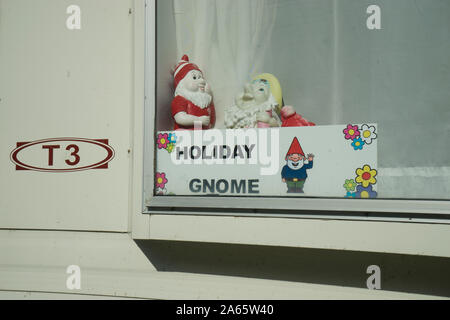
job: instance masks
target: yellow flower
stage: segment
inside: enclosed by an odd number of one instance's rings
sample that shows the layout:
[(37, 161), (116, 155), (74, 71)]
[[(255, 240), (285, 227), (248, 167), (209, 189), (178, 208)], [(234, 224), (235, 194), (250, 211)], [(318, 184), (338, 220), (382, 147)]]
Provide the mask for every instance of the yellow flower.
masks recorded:
[(369, 165), (364, 165), (362, 169), (360, 168), (357, 169), (356, 172), (357, 175), (356, 180), (357, 183), (361, 183), (364, 188), (368, 187), (371, 184), (375, 184), (376, 182), (375, 176), (377, 175), (377, 171), (375, 169), (371, 169)]

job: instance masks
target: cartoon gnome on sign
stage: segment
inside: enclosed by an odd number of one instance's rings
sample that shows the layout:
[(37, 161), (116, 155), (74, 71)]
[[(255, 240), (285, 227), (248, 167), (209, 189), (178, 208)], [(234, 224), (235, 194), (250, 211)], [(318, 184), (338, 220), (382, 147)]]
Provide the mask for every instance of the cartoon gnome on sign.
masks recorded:
[(214, 127), (215, 121), (215, 110), (211, 91), (209, 85), (205, 80), (201, 71), (197, 65), (190, 63), (187, 55), (185, 54), (173, 70), (174, 81), (175, 97), (172, 102), (172, 116), (174, 120), (174, 130), (193, 130), (195, 124), (204, 129), (209, 129)]
[(286, 183), (288, 188), (287, 193), (304, 193), (303, 188), (306, 180), (308, 176), (307, 174), (307, 170), (313, 168), (313, 164), (314, 154), (308, 154), (306, 158), (304, 153), (297, 138), (295, 136), (285, 158), (287, 164), (283, 168), (281, 173), (282, 181)]

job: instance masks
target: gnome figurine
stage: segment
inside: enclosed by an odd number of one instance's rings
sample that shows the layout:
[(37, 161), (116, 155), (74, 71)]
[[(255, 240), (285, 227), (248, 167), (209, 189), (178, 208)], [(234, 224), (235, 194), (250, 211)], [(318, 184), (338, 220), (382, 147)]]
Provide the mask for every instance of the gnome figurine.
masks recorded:
[(209, 129), (214, 127), (215, 121), (215, 110), (211, 91), (209, 85), (205, 80), (202, 72), (197, 65), (190, 63), (187, 55), (185, 54), (173, 70), (174, 82), (175, 96), (172, 102), (172, 116), (174, 120), (174, 130), (193, 130), (194, 128)]
[(314, 156), (313, 154), (308, 154), (306, 157), (298, 140), (295, 136), (286, 155), (286, 164), (283, 168), (281, 173), (282, 181), (287, 184), (287, 193), (304, 193), (303, 188), (306, 180), (308, 176), (307, 171), (308, 169), (312, 169)]
[(284, 106), (281, 110), (281, 115), (282, 127), (290, 127), (311, 126), (315, 126), (315, 123), (311, 122), (307, 120), (297, 113), (296, 112), (292, 106)]
[[(268, 79), (264, 78), (255, 78), (252, 82), (245, 85), (243, 91), (235, 97), (235, 104), (226, 109), (225, 116), (225, 126), (230, 129), (247, 128), (262, 128), (279, 127), (281, 124), (278, 114), (279, 110), (279, 103), (273, 94), (273, 90)], [(271, 80), (278, 81), (274, 76), (268, 74), (262, 74)], [(270, 79), (267, 75), (271, 76)]]

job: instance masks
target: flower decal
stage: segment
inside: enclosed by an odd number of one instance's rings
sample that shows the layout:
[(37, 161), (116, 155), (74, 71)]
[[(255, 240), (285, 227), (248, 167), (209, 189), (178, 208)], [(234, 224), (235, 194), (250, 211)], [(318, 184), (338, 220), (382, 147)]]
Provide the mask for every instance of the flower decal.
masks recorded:
[(343, 132), (345, 135), (345, 139), (349, 140), (353, 140), (354, 139), (360, 135), (360, 133), (358, 130), (358, 126), (356, 125), (354, 126), (350, 124), (348, 124), (346, 128), (343, 131)]
[(368, 185), (368, 187), (363, 187), (362, 185), (358, 185), (356, 189), (357, 189), (355, 195), (358, 198), (376, 198), (377, 196), (377, 192), (373, 190), (373, 189), (372, 185)]
[[(346, 179), (343, 185), (347, 192), (346, 193), (345, 198), (376, 198), (378, 194), (373, 187), (376, 183), (377, 170), (370, 167), (370, 166), (366, 164), (361, 168), (355, 170), (356, 175), (356, 179)], [(352, 192), (356, 190), (356, 192)]]
[(168, 134), (166, 133), (160, 133), (159, 135), (158, 133), (157, 140), (158, 148), (161, 149), (166, 149), (169, 142), (168, 138)]
[(155, 192), (156, 195), (165, 195), (167, 193), (167, 189), (157, 188)]
[(177, 137), (175, 133), (159, 133), (157, 137), (157, 143), (158, 149), (165, 149), (169, 154), (173, 151), (177, 141)]
[(357, 196), (356, 192), (347, 192), (347, 195), (346, 193), (345, 198), (356, 198)]
[(354, 191), (357, 185), (354, 179), (346, 179), (345, 182), (344, 187), (348, 192), (353, 191)]
[(165, 173), (162, 173), (156, 172), (155, 180), (155, 184), (156, 188), (165, 189), (165, 186), (168, 181), (168, 180)]
[(353, 146), (354, 150), (362, 150), (365, 143), (360, 137), (359, 138), (352, 140), (354, 141), (350, 144)]
[(363, 187), (366, 188), (371, 184), (375, 184), (376, 182), (375, 176), (377, 175), (377, 171), (374, 169), (370, 169), (372, 168), (368, 165), (364, 165), (363, 168), (358, 168), (356, 171), (357, 176), (356, 178), (356, 182), (362, 184)]
[(360, 137), (364, 142), (366, 144), (371, 144), (373, 140), (377, 138), (377, 134), (375, 132), (376, 129), (375, 126), (370, 126), (366, 124), (363, 124), (361, 127), (361, 132)]
[(176, 144), (177, 141), (177, 137), (175, 133), (169, 133), (168, 139), (171, 144)]
[(372, 143), (377, 137), (376, 131), (376, 127), (364, 124), (359, 127), (356, 125), (348, 124), (346, 128), (343, 131), (346, 140), (350, 140), (352, 141), (351, 145), (354, 150), (362, 150), (364, 145), (368, 145)]

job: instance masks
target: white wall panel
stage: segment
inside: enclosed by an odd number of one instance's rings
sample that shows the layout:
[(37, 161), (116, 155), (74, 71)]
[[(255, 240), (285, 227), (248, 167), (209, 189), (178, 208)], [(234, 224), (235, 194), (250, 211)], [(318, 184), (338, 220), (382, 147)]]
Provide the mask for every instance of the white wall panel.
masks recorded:
[[(285, 281), (245, 278), (241, 277), (175, 272), (157, 272), (152, 264), (127, 234), (83, 232), (37, 231), (0, 231), (0, 291), (32, 291), (48, 293), (54, 292), (56, 297), (61, 297), (56, 293), (97, 295), (165, 299), (420, 299), (435, 298), (431, 296), (386, 291)], [(65, 270), (69, 264), (78, 264), (81, 269), (81, 290), (70, 290), (65, 287), (67, 276)]]
[[(75, 3), (81, 7), (81, 30), (69, 30), (66, 26), (66, 9), (74, 1), (48, 0), (0, 0), (0, 200), (0, 228), (22, 228), (128, 231), (129, 161), (131, 110), (133, 99), (133, 15), (129, 13), (133, 0), (80, 0)], [(109, 139), (109, 143), (115, 150), (115, 157), (109, 164), (109, 168), (68, 173), (48, 173), (29, 171), (16, 171), (9, 157), (17, 142), (56, 137), (78, 137), (94, 139)]]
[(448, 245), (450, 238), (450, 229), (448, 225), (419, 223), (380, 222), (372, 221), (352, 221), (325, 219), (299, 219), (277, 218), (203, 216), (185, 215), (159, 215), (155, 214), (151, 216), (150, 231), (150, 239), (241, 244), (262, 245), (329, 249), (404, 254), (427, 256), (450, 257), (450, 249)]

